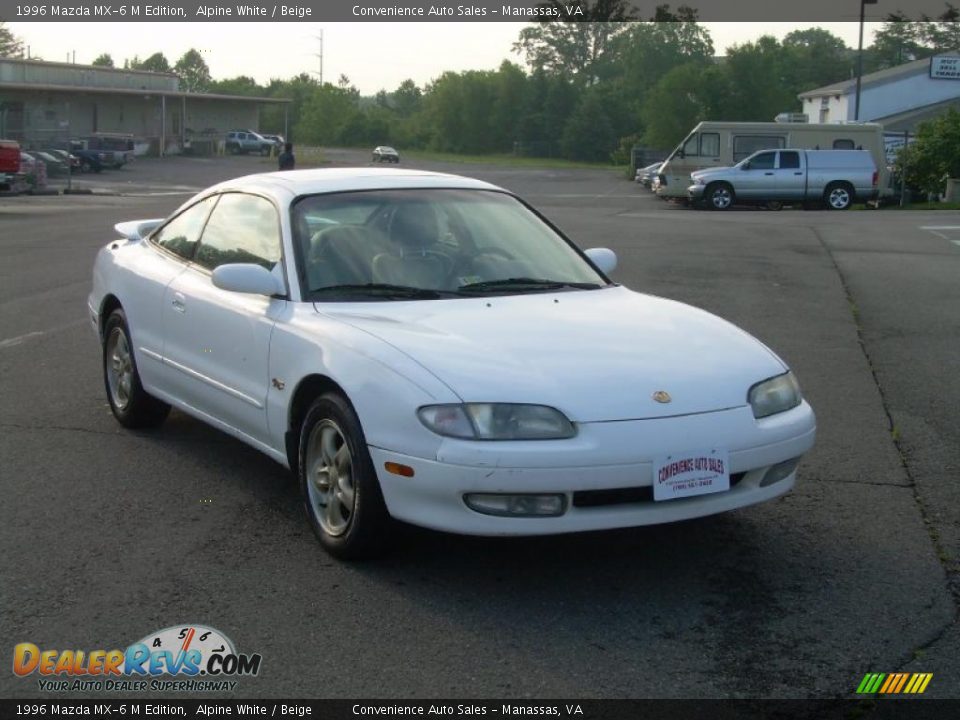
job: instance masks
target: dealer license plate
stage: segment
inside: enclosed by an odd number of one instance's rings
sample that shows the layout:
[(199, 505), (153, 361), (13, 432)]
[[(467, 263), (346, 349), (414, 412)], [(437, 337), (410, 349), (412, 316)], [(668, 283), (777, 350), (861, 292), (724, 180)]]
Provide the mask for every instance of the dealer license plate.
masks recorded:
[(712, 449), (710, 450), (680, 453), (658, 458), (654, 465), (653, 484), (654, 501), (661, 501), (726, 491), (730, 489), (729, 466), (729, 454), (727, 450)]

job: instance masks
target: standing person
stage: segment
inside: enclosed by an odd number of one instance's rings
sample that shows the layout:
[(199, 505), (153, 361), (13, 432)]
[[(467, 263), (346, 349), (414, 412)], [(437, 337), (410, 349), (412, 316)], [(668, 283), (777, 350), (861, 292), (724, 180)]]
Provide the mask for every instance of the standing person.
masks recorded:
[(293, 170), (295, 166), (295, 157), (293, 153), (293, 146), (291, 142), (286, 142), (284, 145), (284, 151), (278, 156), (279, 170)]

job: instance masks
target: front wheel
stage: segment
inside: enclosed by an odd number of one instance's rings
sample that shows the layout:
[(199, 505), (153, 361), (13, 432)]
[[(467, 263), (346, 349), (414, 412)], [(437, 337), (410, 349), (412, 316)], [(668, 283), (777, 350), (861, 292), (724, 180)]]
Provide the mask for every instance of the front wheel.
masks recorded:
[(707, 187), (704, 194), (705, 201), (708, 207), (713, 210), (727, 210), (733, 205), (735, 198), (734, 190), (731, 186), (725, 183), (715, 183)]
[(163, 423), (170, 410), (170, 406), (148, 394), (142, 387), (135, 360), (129, 330), (124, 312), (118, 308), (112, 312), (106, 323), (103, 336), (103, 373), (108, 400), (115, 418), (124, 426), (130, 428), (143, 428), (156, 427)]
[(824, 197), (824, 203), (828, 209), (837, 210), (846, 210), (853, 204), (853, 192), (851, 187), (845, 183), (832, 183), (825, 188)]
[(326, 550), (336, 557), (349, 560), (373, 557), (384, 550), (391, 523), (359, 420), (349, 403), (340, 394), (328, 393), (317, 399), (307, 413), (300, 430), (298, 473), (302, 498), (311, 527)]

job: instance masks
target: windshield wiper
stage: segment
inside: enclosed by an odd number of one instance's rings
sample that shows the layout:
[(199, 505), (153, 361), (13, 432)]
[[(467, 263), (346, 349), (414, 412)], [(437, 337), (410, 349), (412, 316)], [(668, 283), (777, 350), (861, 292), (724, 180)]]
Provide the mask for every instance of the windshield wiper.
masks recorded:
[(459, 286), (458, 291), (464, 292), (507, 291), (512, 292), (532, 292), (547, 291), (568, 288), (593, 290), (603, 287), (597, 283), (585, 282), (572, 282), (557, 280), (521, 277), (503, 279), (477, 282)]
[(380, 283), (367, 283), (365, 284), (343, 284), (311, 289), (309, 294), (337, 295), (335, 294), (360, 295), (389, 299), (435, 299), (456, 294), (442, 291), (409, 286)]

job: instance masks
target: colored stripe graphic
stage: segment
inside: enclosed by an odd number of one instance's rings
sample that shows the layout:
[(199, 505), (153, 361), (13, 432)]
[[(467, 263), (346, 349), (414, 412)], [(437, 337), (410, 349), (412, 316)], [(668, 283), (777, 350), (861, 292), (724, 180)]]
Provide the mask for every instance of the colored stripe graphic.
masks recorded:
[(855, 692), (857, 694), (923, 694), (932, 679), (933, 673), (867, 673), (862, 679)]

